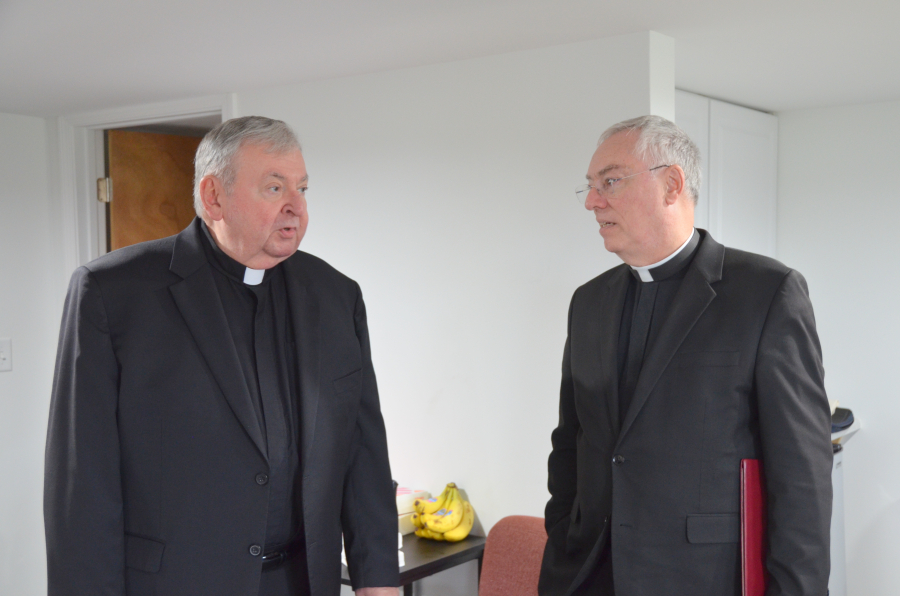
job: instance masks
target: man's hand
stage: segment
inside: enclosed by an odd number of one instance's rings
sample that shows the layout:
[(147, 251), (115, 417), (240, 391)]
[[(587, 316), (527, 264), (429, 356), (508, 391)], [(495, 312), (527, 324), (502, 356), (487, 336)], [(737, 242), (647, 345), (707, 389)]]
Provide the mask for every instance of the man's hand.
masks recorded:
[(355, 592), (356, 596), (399, 596), (399, 588), (393, 587), (368, 587), (366, 588), (361, 588)]

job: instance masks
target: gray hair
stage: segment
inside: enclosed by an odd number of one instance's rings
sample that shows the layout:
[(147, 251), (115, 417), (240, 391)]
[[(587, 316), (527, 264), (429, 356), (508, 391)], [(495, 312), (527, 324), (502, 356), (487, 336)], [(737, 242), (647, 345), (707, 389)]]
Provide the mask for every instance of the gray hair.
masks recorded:
[(205, 212), (200, 195), (200, 182), (206, 175), (214, 175), (221, 180), (227, 193), (231, 191), (236, 176), (235, 157), (239, 150), (245, 143), (262, 145), (270, 153), (283, 153), (302, 149), (294, 132), (285, 122), (258, 116), (247, 116), (233, 119), (222, 122), (206, 134), (198, 147), (194, 161), (195, 169), (193, 191), (195, 210), (198, 216), (204, 217)]
[(636, 156), (643, 160), (650, 167), (661, 165), (680, 165), (685, 174), (686, 184), (695, 204), (698, 200), (701, 181), (700, 152), (697, 146), (682, 129), (672, 122), (660, 116), (649, 115), (627, 120), (614, 125), (604, 131), (598, 142), (598, 146), (615, 134), (636, 132), (638, 134), (635, 145)]

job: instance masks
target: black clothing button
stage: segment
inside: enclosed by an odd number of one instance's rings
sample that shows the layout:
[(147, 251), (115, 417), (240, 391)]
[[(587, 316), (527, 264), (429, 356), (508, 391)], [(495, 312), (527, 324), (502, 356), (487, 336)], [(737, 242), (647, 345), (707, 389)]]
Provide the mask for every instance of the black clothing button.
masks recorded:
[(255, 557), (260, 555), (262, 553), (262, 549), (261, 546), (255, 544), (250, 546), (249, 551), (251, 555)]
[(613, 457), (613, 463), (619, 465), (624, 464), (625, 460), (624, 456), (618, 454)]
[(262, 486), (263, 485), (267, 484), (268, 480), (268, 476), (265, 474), (259, 473), (261, 474), (257, 474), (255, 479), (257, 484)]

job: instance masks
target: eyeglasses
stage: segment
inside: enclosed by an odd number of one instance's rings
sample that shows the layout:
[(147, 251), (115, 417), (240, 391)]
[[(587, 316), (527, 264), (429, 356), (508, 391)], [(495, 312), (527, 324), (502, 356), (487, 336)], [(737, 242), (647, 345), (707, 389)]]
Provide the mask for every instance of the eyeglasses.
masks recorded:
[(669, 165), (660, 165), (650, 169), (626, 176), (615, 178), (604, 178), (599, 186), (594, 186), (587, 184), (576, 187), (575, 192), (576, 198), (582, 205), (586, 201), (588, 194), (592, 188), (603, 198), (608, 199), (615, 196), (618, 189), (621, 187), (620, 182), (629, 178), (645, 173), (651, 172), (661, 168), (669, 167)]

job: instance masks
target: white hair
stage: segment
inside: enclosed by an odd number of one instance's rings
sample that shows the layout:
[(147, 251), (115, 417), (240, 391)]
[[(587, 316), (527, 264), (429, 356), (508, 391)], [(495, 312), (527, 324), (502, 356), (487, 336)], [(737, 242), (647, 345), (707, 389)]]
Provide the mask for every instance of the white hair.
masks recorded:
[(294, 150), (302, 150), (294, 132), (285, 122), (258, 116), (248, 116), (228, 120), (218, 125), (206, 134), (198, 147), (194, 161), (195, 169), (193, 191), (195, 210), (198, 216), (205, 217), (205, 212), (200, 195), (200, 182), (206, 175), (213, 175), (221, 179), (227, 193), (231, 191), (236, 176), (235, 157), (244, 143), (263, 145), (267, 151), (274, 153), (284, 153)]
[(700, 152), (697, 146), (684, 131), (672, 122), (660, 116), (650, 115), (627, 120), (614, 125), (604, 131), (598, 142), (598, 146), (617, 133), (637, 133), (635, 146), (636, 156), (643, 160), (650, 167), (661, 165), (679, 165), (684, 172), (688, 189), (695, 204), (698, 200), (701, 181)]

